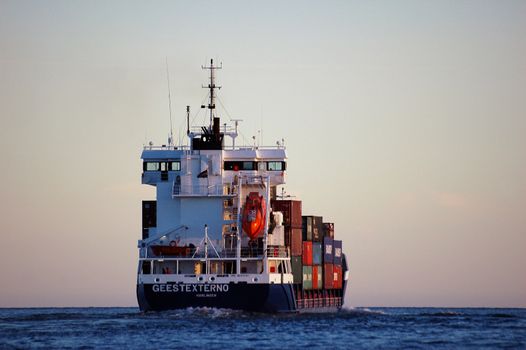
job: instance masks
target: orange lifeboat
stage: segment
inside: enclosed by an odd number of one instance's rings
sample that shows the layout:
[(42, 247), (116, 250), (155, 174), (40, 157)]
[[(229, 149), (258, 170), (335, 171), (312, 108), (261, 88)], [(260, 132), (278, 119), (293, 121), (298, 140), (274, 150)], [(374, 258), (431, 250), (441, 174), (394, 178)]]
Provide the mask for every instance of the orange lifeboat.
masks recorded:
[(244, 231), (250, 238), (250, 239), (254, 239), (263, 232), (265, 226), (266, 220), (266, 204), (263, 196), (260, 196), (258, 192), (250, 192), (246, 199), (245, 205), (243, 209), (242, 218), (242, 227)]

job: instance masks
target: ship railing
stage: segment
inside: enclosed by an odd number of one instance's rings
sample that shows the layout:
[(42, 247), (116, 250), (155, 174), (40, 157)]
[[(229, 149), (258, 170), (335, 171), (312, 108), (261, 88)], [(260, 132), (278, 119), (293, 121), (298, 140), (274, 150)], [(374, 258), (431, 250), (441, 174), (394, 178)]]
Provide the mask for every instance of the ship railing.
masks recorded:
[(286, 247), (279, 246), (269, 246), (271, 247), (267, 247), (267, 257), (284, 258), (289, 257), (288, 250)]
[(190, 150), (190, 147), (187, 145), (144, 145), (143, 148), (145, 150)]
[(173, 186), (172, 194), (175, 198), (175, 196), (235, 196), (236, 192), (235, 187), (228, 184), (202, 185), (183, 185), (174, 181)]
[[(286, 149), (286, 147), (282, 145), (270, 145), (262, 146), (244, 145), (240, 146), (224, 145), (222, 150), (261, 150), (282, 149)], [(186, 145), (144, 145), (142, 150), (176, 150), (189, 151), (191, 150), (190, 146)]]
[[(148, 257), (144, 260), (153, 260), (164, 259), (166, 258), (172, 260), (180, 259), (185, 260), (200, 260), (204, 258), (204, 251), (196, 251), (196, 247), (181, 247), (178, 249), (166, 246), (164, 250), (162, 247), (149, 247)], [(237, 259), (237, 248), (224, 248), (218, 251), (218, 255), (211, 254), (209, 249), (208, 255), (209, 259)], [(240, 257), (258, 259), (265, 257), (263, 249), (258, 247), (242, 247)], [(277, 258), (281, 259), (289, 257), (289, 250), (285, 247), (272, 246), (268, 247), (266, 256), (269, 258)], [(176, 250), (176, 254), (172, 252)]]

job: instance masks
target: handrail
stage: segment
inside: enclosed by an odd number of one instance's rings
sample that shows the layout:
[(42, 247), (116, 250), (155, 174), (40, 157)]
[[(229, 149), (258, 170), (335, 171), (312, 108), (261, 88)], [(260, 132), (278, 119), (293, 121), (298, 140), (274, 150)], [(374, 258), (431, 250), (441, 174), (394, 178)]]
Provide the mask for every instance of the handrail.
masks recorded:
[[(163, 254), (161, 253), (157, 255), (149, 256), (148, 260), (166, 259), (173, 260), (201, 260), (205, 257), (203, 252), (196, 252), (197, 247), (178, 247), (182, 249), (176, 254)], [(252, 259), (261, 259), (265, 257), (263, 248), (257, 248), (243, 247), (241, 250), (241, 258), (243, 259), (247, 258)], [(269, 247), (267, 250), (267, 258), (289, 258), (288, 250), (286, 247)], [(236, 254), (237, 250), (236, 248), (225, 248), (218, 251), (218, 257), (213, 258), (209, 257), (209, 260), (226, 259), (233, 259), (237, 258)]]
[(221, 196), (225, 195), (230, 196), (235, 195), (235, 189), (232, 185), (228, 183), (224, 184), (206, 185), (184, 185), (173, 181), (172, 196)]
[[(240, 146), (224, 145), (222, 150), (260, 150), (281, 149), (286, 150), (286, 147), (281, 145), (280, 146), (276, 145), (258, 146), (248, 145)], [(176, 150), (189, 151), (191, 148), (187, 145), (181, 145), (177, 146), (173, 145), (143, 145), (143, 150)]]

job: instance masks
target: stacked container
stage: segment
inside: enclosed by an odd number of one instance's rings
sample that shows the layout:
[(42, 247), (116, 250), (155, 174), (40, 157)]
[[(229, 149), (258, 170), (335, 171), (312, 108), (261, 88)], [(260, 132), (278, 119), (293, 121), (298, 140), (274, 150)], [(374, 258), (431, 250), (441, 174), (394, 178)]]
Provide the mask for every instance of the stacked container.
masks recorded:
[(303, 266), (302, 261), (302, 257), (300, 256), (292, 256), (291, 259), (291, 265), (294, 283), (302, 283), (302, 277), (303, 269), (302, 271)]
[(336, 265), (340, 265), (341, 267), (342, 261), (342, 241), (340, 240), (334, 240), (333, 243), (333, 248), (334, 264)]
[(317, 289), (319, 290), (323, 288), (322, 265), (318, 266), (314, 265), (316, 266), (312, 266), (312, 289)]
[(308, 266), (312, 266), (313, 264), (313, 243), (309, 241), (303, 241), (303, 248), (302, 261), (303, 265)]
[(303, 289), (307, 290), (312, 289), (313, 285), (312, 266), (303, 266)]
[(322, 242), (323, 238), (323, 218), (318, 216), (313, 216), (312, 219), (312, 240), (315, 242)]
[[(301, 244), (302, 214), (301, 210), (302, 202), (295, 200), (271, 200), (271, 206), (274, 211), (282, 212), (283, 216), (283, 225), (285, 228), (285, 245), (290, 246), (293, 251), (295, 247), (297, 253), (301, 248)], [(298, 256), (302, 254), (300, 252), (296, 254), (292, 253), (293, 256)]]
[(285, 229), (284, 237), (286, 246), (290, 247), (292, 270), (294, 278), (294, 283), (298, 284), (302, 283), (302, 234), (302, 202), (295, 200), (271, 200), (271, 206), (274, 211), (278, 211), (283, 213), (283, 225)]
[(334, 238), (334, 224), (332, 223), (325, 223), (323, 224), (324, 228), (324, 234), (323, 232), (324, 237), (327, 237)]
[(327, 264), (324, 264), (324, 283), (325, 289), (333, 289), (334, 287), (334, 279), (333, 268), (333, 264), (329, 263), (325, 263)]

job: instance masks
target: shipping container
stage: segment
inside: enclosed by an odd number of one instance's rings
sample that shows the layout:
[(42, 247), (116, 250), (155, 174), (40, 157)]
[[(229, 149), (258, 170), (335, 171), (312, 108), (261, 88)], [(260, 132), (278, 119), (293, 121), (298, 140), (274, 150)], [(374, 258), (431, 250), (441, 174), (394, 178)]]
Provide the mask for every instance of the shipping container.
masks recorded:
[(340, 240), (334, 240), (333, 243), (333, 263), (336, 265), (341, 265), (342, 261), (342, 241)]
[(303, 285), (303, 289), (308, 290), (312, 289), (312, 266), (303, 266), (303, 279), (302, 281)]
[(323, 259), (324, 263), (331, 263), (331, 265), (334, 261), (333, 256), (333, 239), (329, 237), (324, 237), (323, 244)]
[(324, 228), (324, 237), (327, 237), (334, 238), (334, 223), (325, 223), (323, 224)]
[(322, 248), (322, 243), (313, 242), (312, 245), (312, 261), (313, 265), (321, 265), (322, 263), (322, 255), (323, 257)]
[(336, 289), (341, 289), (343, 285), (342, 280), (342, 267), (337, 265), (334, 265), (333, 268), (333, 277), (334, 275), (333, 288)]
[(302, 233), (301, 228), (285, 228), (285, 245), (289, 247), (290, 247), (291, 255), (294, 256), (301, 256), (302, 254)]
[(327, 289), (332, 289), (334, 284), (333, 265), (334, 264), (327, 263), (325, 264), (324, 265), (324, 288)]
[(322, 267), (321, 265), (316, 265), (312, 266), (312, 288), (315, 289), (322, 289), (323, 287)]
[(302, 260), (301, 256), (295, 256), (291, 257), (291, 265), (293, 277), (293, 283), (297, 284), (301, 284), (303, 279), (302, 280), (303, 269)]
[(302, 202), (297, 200), (271, 200), (271, 206), (273, 211), (278, 211), (283, 213), (284, 226), (292, 228), (301, 228), (302, 224)]
[(302, 219), (302, 237), (303, 241), (312, 241), (312, 217), (310, 216), (303, 216)]
[(303, 244), (302, 259), (303, 265), (307, 265), (308, 266), (312, 265), (312, 252), (313, 254), (312, 247), (312, 242), (306, 241), (304, 241)]
[(322, 242), (323, 236), (323, 218), (319, 216), (313, 216), (312, 219), (312, 240), (318, 242)]

